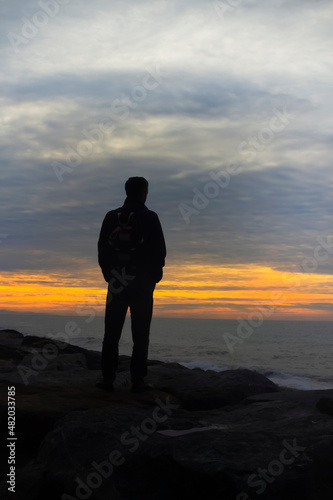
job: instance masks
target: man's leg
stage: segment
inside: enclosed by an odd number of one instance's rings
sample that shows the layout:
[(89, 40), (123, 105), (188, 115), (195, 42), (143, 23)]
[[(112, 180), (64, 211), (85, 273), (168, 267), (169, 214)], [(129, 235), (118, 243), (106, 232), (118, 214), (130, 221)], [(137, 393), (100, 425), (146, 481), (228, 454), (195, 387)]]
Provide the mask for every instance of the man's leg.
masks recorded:
[(153, 293), (155, 286), (154, 282), (151, 284), (146, 284), (137, 291), (135, 295), (132, 294), (130, 302), (131, 318), (131, 324), (133, 343), (133, 347), (130, 370), (131, 368), (131, 379), (134, 385), (143, 383), (144, 378), (147, 374), (147, 364), (149, 341), (150, 326), (153, 312)]
[(125, 295), (121, 296), (119, 295), (112, 297), (109, 291), (107, 298), (105, 317), (105, 331), (102, 350), (102, 373), (104, 381), (111, 384), (114, 380), (116, 371), (118, 364), (118, 346), (126, 316), (128, 305), (128, 301)]

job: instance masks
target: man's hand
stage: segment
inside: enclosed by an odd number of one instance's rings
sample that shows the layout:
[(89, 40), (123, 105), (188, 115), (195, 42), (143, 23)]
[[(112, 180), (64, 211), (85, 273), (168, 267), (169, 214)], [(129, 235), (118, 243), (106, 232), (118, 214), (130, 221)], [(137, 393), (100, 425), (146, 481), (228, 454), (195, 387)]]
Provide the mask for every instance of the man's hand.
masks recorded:
[(160, 270), (160, 271), (155, 274), (155, 282), (158, 283), (162, 280), (163, 274), (163, 269)]

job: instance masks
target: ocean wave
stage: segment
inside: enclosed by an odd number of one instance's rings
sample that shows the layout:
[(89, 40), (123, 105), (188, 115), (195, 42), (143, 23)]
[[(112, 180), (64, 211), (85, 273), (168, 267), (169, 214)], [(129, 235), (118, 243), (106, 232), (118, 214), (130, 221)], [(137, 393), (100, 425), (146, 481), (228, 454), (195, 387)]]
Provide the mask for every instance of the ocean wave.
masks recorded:
[(220, 367), (208, 362), (198, 361), (193, 361), (191, 362), (180, 362), (179, 364), (190, 369), (198, 368), (205, 371), (210, 370), (220, 372), (232, 369), (237, 369), (244, 368), (260, 372), (277, 385), (282, 387), (303, 390), (320, 390), (333, 389), (333, 380), (325, 379), (317, 377), (311, 377), (304, 375), (298, 375), (285, 372), (270, 371), (262, 368), (245, 366), (224, 366)]

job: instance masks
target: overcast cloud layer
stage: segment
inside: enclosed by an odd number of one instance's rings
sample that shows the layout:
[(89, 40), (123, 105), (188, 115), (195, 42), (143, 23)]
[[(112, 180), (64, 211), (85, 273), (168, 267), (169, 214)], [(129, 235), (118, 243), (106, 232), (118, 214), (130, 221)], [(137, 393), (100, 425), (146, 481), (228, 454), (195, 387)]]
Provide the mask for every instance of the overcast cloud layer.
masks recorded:
[[(223, 265), (254, 263), (289, 270), (311, 255), (319, 240), (332, 234), (332, 38), (333, 5), (330, 1), (280, 0), (269, 1), (247, 0), (236, 2), (177, 1), (94, 2), (70, 0), (40, 2), (15, 0), (1, 3), (1, 80), (0, 177), (2, 189), (0, 233), (2, 270), (62, 270), (74, 274), (96, 265), (96, 243), (102, 219), (107, 211), (122, 204), (124, 197), (123, 184), (130, 175), (143, 175), (151, 182), (147, 206), (159, 214), (167, 240), (169, 262), (193, 261)], [(332, 274), (332, 264), (326, 260), (315, 271)]]

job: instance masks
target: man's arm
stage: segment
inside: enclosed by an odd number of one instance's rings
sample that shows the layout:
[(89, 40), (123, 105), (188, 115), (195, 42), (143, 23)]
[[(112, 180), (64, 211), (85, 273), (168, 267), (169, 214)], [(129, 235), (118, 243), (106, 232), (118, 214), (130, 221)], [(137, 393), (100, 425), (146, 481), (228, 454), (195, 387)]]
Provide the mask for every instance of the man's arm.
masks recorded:
[(165, 264), (166, 251), (166, 247), (165, 240), (161, 224), (157, 214), (154, 212), (153, 224), (152, 239), (153, 261), (153, 267), (155, 279), (157, 284), (162, 278), (163, 276), (163, 268)]
[(108, 239), (110, 234), (110, 226), (111, 212), (106, 214), (106, 215), (103, 221), (98, 241), (98, 262), (101, 268), (105, 281), (109, 283), (110, 277), (110, 271), (112, 266), (110, 264), (110, 248), (108, 243)]

